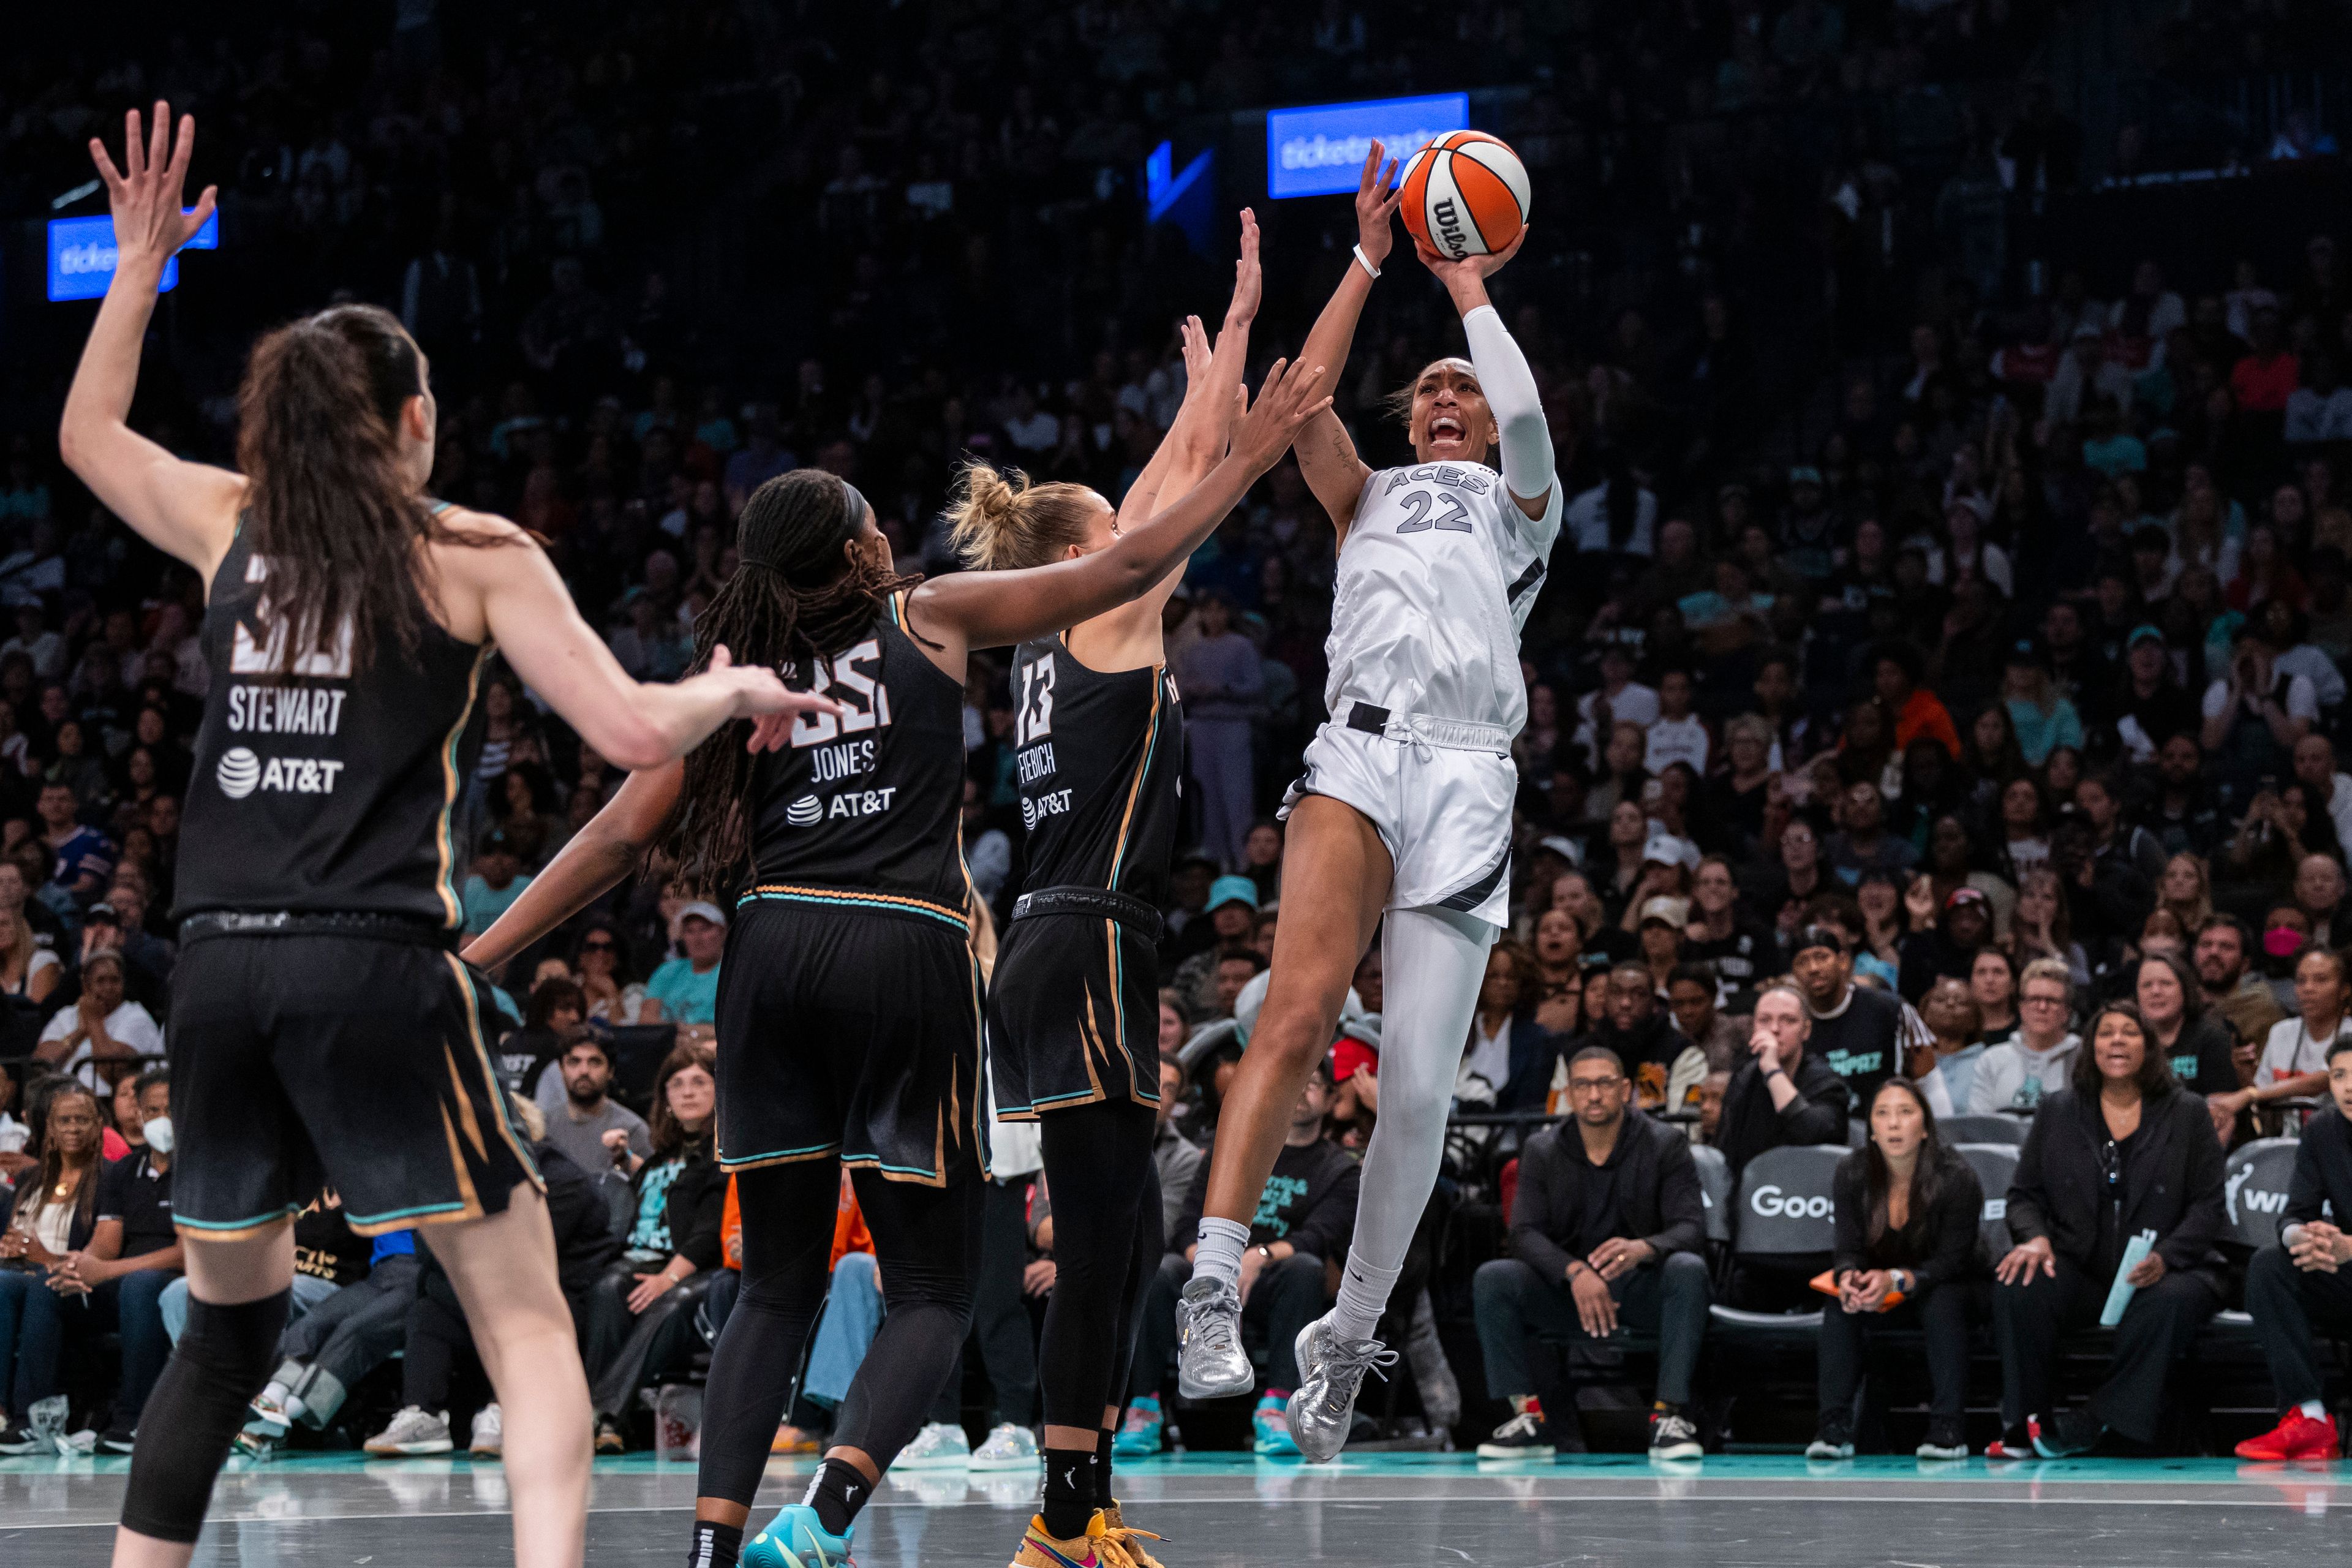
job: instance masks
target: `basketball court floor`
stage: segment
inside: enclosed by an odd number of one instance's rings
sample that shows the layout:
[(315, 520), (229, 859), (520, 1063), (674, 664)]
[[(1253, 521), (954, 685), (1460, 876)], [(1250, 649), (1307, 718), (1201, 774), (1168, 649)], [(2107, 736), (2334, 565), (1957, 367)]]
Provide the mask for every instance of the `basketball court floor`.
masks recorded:
[[(1927, 1568), (2264, 1564), (2340, 1561), (2352, 1533), (2352, 1466), (2268, 1467), (2218, 1460), (1924, 1464), (1906, 1458), (1811, 1466), (1801, 1458), (1738, 1457), (1658, 1467), (1635, 1455), (1504, 1464), (1437, 1454), (1377, 1454), (1316, 1468), (1218, 1453), (1122, 1468), (1121, 1490), (1130, 1521), (1170, 1537), (1158, 1552), (1171, 1568), (1225, 1568), (1296, 1562), (1375, 1565), (1706, 1565), (1709, 1568)], [(483, 1568), (511, 1563), (504, 1478), (496, 1463), (305, 1456), (225, 1475), (195, 1563), (202, 1568)], [(862, 1568), (1003, 1568), (1033, 1506), (1034, 1477), (935, 1473), (888, 1480), (859, 1522), (856, 1557)], [(11, 1568), (96, 1568), (106, 1563), (128, 1459), (0, 1460), (0, 1563)], [(695, 1472), (690, 1463), (635, 1458), (598, 1462), (587, 1557), (596, 1566), (680, 1563)], [(807, 1461), (772, 1464), (759, 1515), (798, 1494)]]

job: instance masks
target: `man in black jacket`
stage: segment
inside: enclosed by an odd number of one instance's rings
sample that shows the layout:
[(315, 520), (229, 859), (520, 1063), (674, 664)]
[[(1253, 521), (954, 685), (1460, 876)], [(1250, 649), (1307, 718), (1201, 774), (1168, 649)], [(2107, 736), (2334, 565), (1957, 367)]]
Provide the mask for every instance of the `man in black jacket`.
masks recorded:
[[(1354, 1227), (1360, 1177), (1360, 1165), (1325, 1133), (1325, 1119), (1332, 1091), (1328, 1055), (1305, 1087), (1255, 1211), (1240, 1275), (1244, 1331), (1250, 1339), (1264, 1334), (1267, 1382), (1254, 1419), (1257, 1453), (1295, 1456), (1297, 1450), (1287, 1436), (1286, 1404), (1298, 1379), (1294, 1345), (1300, 1331), (1324, 1312), (1332, 1299), (1326, 1266), (1343, 1264)], [(1133, 1363), (1135, 1395), (1155, 1397), (1177, 1344), (1176, 1310), (1182, 1289), (1192, 1277), (1194, 1246), (1166, 1256), (1147, 1296)], [(1171, 1237), (1194, 1236), (1204, 1204), (1212, 1161), (1202, 1159)]]
[(1662, 1105), (1671, 1068), (1685, 1044), (1674, 1031), (1670, 1018), (1657, 1005), (1657, 987), (1649, 969), (1640, 963), (1614, 964), (1608, 974), (1598, 1021), (1590, 1041), (1612, 1051), (1645, 1105)]
[(1818, 1026), (1795, 985), (1775, 983), (1758, 995), (1747, 1059), (1735, 1070), (1726, 1091), (1715, 1144), (1724, 1154), (1735, 1177), (1748, 1162), (1769, 1150), (1785, 1145), (1843, 1144), (1853, 1100), (1846, 1079), (1808, 1045)]
[(1676, 1130), (1631, 1108), (1633, 1088), (1614, 1051), (1595, 1044), (1580, 1050), (1570, 1062), (1568, 1091), (1574, 1122), (1536, 1133), (1522, 1153), (1512, 1221), (1512, 1257), (1482, 1264), (1475, 1279), (1475, 1315), (1490, 1392), (1509, 1398), (1515, 1413), (1479, 1449), (1483, 1458), (1549, 1458), (1554, 1450), (1525, 1352), (1528, 1331), (1606, 1340), (1622, 1325), (1657, 1336), (1660, 1376), (1651, 1422), (1651, 1454), (1657, 1458), (1696, 1458), (1701, 1451), (1693, 1426), (1683, 1415), (1710, 1308), (1700, 1182), (1687, 1140)]
[(2325, 1387), (2315, 1348), (2315, 1327), (2340, 1339), (2352, 1333), (2352, 1241), (2341, 1224), (2352, 1216), (2352, 1037), (2339, 1035), (2331, 1046), (2327, 1064), (2331, 1104), (2306, 1122), (2298, 1143), (2279, 1243), (2257, 1252), (2247, 1273), (2244, 1300), (2270, 1367), (2283, 1417), (2276, 1429), (2237, 1445), (2238, 1457), (2261, 1461), (2338, 1458), (2342, 1448), (2336, 1422), (2325, 1405)]

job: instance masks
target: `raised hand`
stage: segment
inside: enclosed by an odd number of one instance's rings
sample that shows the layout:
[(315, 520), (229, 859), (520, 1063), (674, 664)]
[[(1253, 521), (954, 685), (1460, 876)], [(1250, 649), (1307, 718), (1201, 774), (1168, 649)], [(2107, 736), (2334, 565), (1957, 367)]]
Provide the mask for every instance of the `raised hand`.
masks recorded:
[(1234, 289), (1226, 317), (1227, 326), (1245, 326), (1254, 321), (1263, 296), (1263, 276), (1260, 262), (1260, 234), (1253, 210), (1246, 207), (1241, 210), (1240, 256), (1236, 265)]
[(1531, 226), (1523, 224), (1519, 232), (1502, 252), (1471, 256), (1457, 261), (1444, 257), (1418, 238), (1414, 242), (1415, 252), (1425, 267), (1452, 291), (1465, 284), (1483, 285), (1484, 279), (1499, 270), (1516, 257), (1527, 239)]
[(1286, 360), (1277, 360), (1269, 369), (1255, 403), (1239, 421), (1234, 432), (1232, 452), (1258, 474), (1273, 467), (1306, 422), (1331, 406), (1332, 397), (1320, 389), (1324, 366), (1309, 367)]
[(1188, 395), (1203, 384), (1213, 354), (1213, 349), (1199, 316), (1187, 316), (1179, 325), (1181, 355), (1186, 373)]
[(1354, 201), (1361, 248), (1374, 268), (1380, 267), (1393, 246), (1391, 221), (1402, 199), (1402, 188), (1396, 181), (1401, 162), (1390, 159), (1383, 169), (1384, 145), (1377, 140), (1372, 142), (1360, 177), (1360, 186)]
[(120, 270), (145, 263), (158, 269), (209, 221), (216, 203), (216, 187), (205, 186), (192, 212), (182, 212), (182, 196), (194, 144), (193, 116), (182, 116), (174, 142), (169, 103), (160, 100), (154, 104), (152, 123), (145, 123), (137, 109), (125, 113), (125, 160), (119, 169), (100, 139), (91, 138), (89, 148), (100, 176), (109, 193)]
[(812, 692), (793, 690), (772, 670), (760, 666), (736, 667), (725, 645), (715, 646), (704, 675), (720, 679), (734, 689), (733, 717), (752, 719), (754, 727), (746, 749), (753, 752), (782, 749), (795, 720), (803, 713), (814, 712), (838, 716), (844, 710), (839, 702)]

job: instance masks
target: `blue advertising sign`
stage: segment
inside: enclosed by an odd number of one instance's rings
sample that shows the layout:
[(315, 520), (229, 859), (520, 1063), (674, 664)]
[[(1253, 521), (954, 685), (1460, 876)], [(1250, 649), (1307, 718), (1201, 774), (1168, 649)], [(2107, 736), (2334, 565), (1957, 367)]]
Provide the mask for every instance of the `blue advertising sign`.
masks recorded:
[(1275, 199), (1354, 192), (1372, 140), (1381, 141), (1389, 156), (1402, 160), (1441, 134), (1469, 128), (1467, 94), (1452, 94), (1272, 110), (1266, 116), (1268, 195)]
[[(51, 220), (47, 226), (47, 296), (51, 302), (101, 298), (110, 284), (118, 261), (111, 216)], [(216, 210), (184, 248), (218, 248), (219, 217)], [(177, 284), (178, 266), (176, 255), (166, 263), (158, 292), (169, 291)]]

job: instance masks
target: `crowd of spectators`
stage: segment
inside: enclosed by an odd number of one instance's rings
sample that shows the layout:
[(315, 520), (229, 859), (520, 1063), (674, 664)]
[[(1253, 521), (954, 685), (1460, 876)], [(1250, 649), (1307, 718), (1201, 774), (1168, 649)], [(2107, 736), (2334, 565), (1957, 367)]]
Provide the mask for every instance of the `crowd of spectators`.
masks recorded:
[[(1694, 1299), (1775, 1311), (1785, 1282), (1676, 1260), (1695, 1246), (1684, 1157), (1710, 1149), (1734, 1180), (1758, 1158), (1872, 1131), (1837, 1182), (1836, 1298), (1822, 1330), (1822, 1438), (1897, 1272), (1931, 1331), (1997, 1324), (2016, 1426), (2080, 1441), (2040, 1381), (2049, 1345), (2102, 1289), (1992, 1284), (1991, 1258), (1962, 1257), (1945, 1215), (1966, 1191), (1938, 1118), (2007, 1117), (2042, 1142), (2010, 1197), (2011, 1235), (2084, 1279), (2116, 1272), (2060, 1136), (2141, 1068), (2085, 1077), (2093, 1024), (2128, 1002), (2148, 1068), (2139, 1087), (2203, 1185), (2220, 1160), (2262, 1138), (2323, 1127), (2351, 941), (2352, 777), (2339, 768), (2352, 653), (2352, 296), (2332, 236), (2237, 258), (2226, 276), (2153, 254), (2126, 273), (2063, 258), (1929, 268), (1928, 239), (1969, 258), (1985, 213), (2076, 184), (2080, 138), (2048, 94), (2017, 74), (2044, 19), (2001, 2), (1469, 5), (1434, 31), (1394, 7), (1063, 5), (1015, 16), (982, 0), (831, 17), (792, 4), (589, 5), (559, 23), (505, 6), (404, 5), (387, 31), (324, 7), (245, 35), (51, 71), (33, 50), (0, 66), (0, 204), (13, 216), (82, 179), (84, 138), (121, 103), (166, 92), (223, 188), (225, 250), (184, 265), (142, 420), (176, 447), (225, 454), (242, 345), (261, 323), (341, 293), (394, 306), (433, 358), (442, 418), (435, 493), (515, 517), (542, 534), (584, 612), (633, 675), (674, 677), (732, 560), (731, 520), (760, 481), (797, 465), (856, 477), (906, 566), (952, 569), (933, 524), (952, 465), (967, 452), (1118, 494), (1182, 395), (1171, 322), (1216, 303), (1222, 268), (1146, 225), (1134, 187), (1146, 145), (1283, 101), (1469, 86), (1535, 171), (1537, 238), (1496, 287), (1546, 395), (1569, 493), (1567, 525), (1526, 646), (1515, 897), (1464, 1056), (1455, 1138), (1391, 1337), (1433, 1426), (1474, 1420), (1480, 1388), (1530, 1452), (1548, 1439), (1523, 1339), (1630, 1326), (1664, 1341), (1657, 1393), (1678, 1408), (1706, 1399)], [(207, 673), (201, 588), (104, 515), (56, 464), (49, 427), (71, 344), (17, 332), (0, 407), (0, 1170), (17, 1221), (0, 1247), (0, 1447), (35, 1440), (34, 1409), (68, 1390), (103, 1442), (122, 1443), (183, 1310), (166, 1223), (173, 854)], [(641, 1388), (690, 1373), (731, 1275), (703, 1101), (725, 889), (686, 888), (656, 863), (503, 975), (509, 1081), (538, 1119), (573, 1215), (564, 1252), (606, 1447), (642, 1436)], [(1196, 558), (1171, 606), (1170, 658), (1192, 719), (1189, 801), (1163, 957), (1169, 1258), (1147, 1316), (1128, 1448), (1156, 1446), (1181, 1413), (1159, 1402), (1203, 1164), (1281, 916), (1283, 830), (1266, 816), (1320, 715), (1334, 543), (1294, 466), (1280, 466)], [(347, 1394), (403, 1348), (401, 1410), (364, 1430), (391, 1454), (454, 1442), (449, 1415), (479, 1391), (429, 1247), (352, 1235), (330, 1200), (302, 1218), (299, 1300), (252, 1447), (335, 1426)], [(1293, 1322), (1317, 1312), (1346, 1248), (1350, 1157), (1378, 1118), (1378, 947), (1262, 1214), (1250, 1330), (1282, 1392)], [(611, 795), (621, 778), (494, 666), (459, 839), (474, 848), (463, 899), (483, 930)], [(2134, 1400), (2204, 1315), (2242, 1297), (2275, 1322), (2286, 1298), (2340, 1314), (2314, 1279), (2340, 1240), (2313, 1205), (2296, 1239), (2242, 1279), (2200, 1208), (2149, 1220), (2173, 1285), (2145, 1282)], [(1050, 1273), (1050, 1194), (1024, 1174), (998, 1183), (990, 1332), (973, 1342), (991, 1440), (1027, 1427), (1013, 1347)], [(976, 658), (965, 710), (967, 855), (998, 912), (1018, 890), (1023, 840), (1002, 667)], [(1382, 286), (1338, 393), (1375, 460), (1402, 450), (1381, 401), (1452, 329), (1401, 277)], [(1265, 211), (1265, 353), (1295, 339), (1327, 288), (1345, 214)], [(1828, 308), (1844, 349), (1800, 445), (1763, 405), (1800, 392), (1767, 285)], [(1629, 1160), (1675, 1184), (1617, 1215), (1587, 1205), (1593, 1171)], [(830, 1316), (799, 1415), (846, 1384), (856, 1329)], [(2162, 1441), (2143, 1404), (2106, 1399), (2098, 1420)], [(1252, 1440), (1280, 1452), (1279, 1399), (1260, 1400)]]

